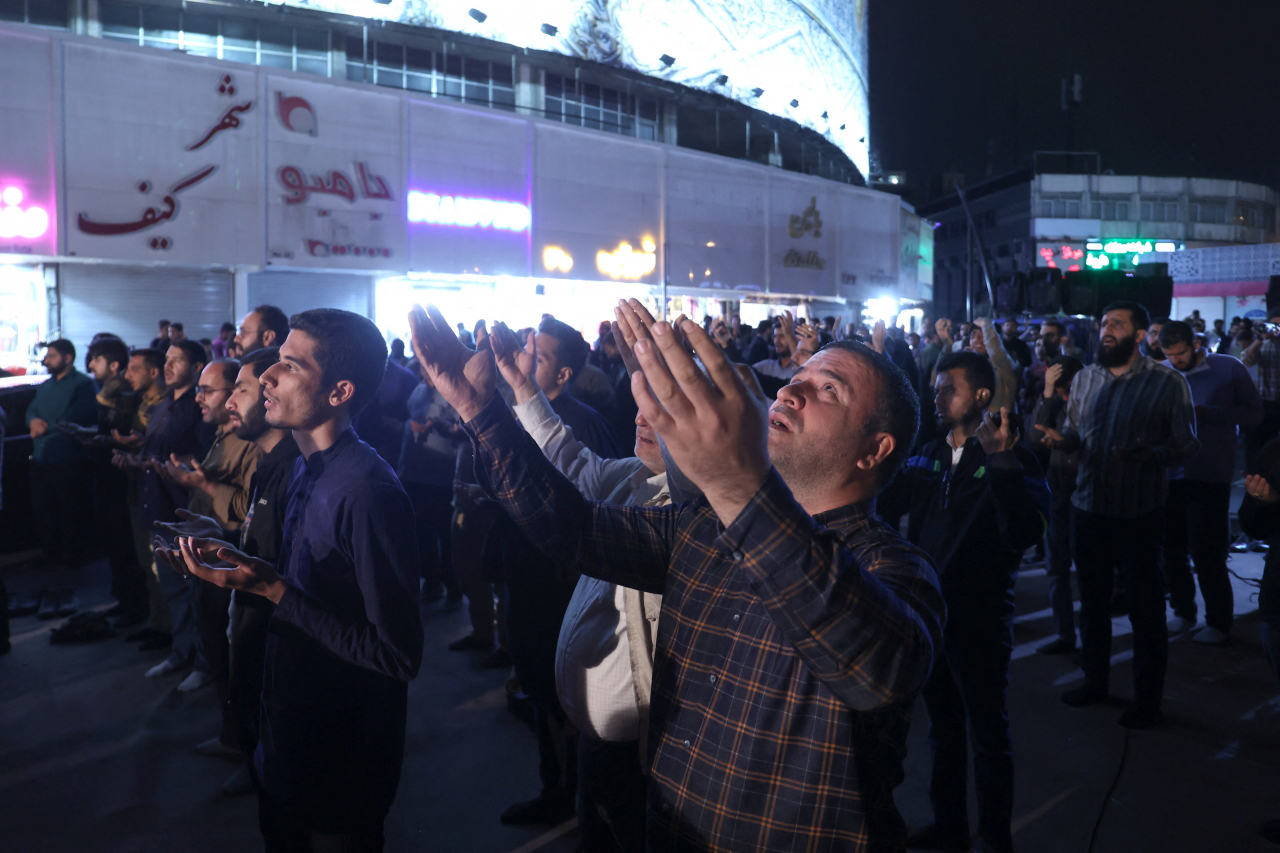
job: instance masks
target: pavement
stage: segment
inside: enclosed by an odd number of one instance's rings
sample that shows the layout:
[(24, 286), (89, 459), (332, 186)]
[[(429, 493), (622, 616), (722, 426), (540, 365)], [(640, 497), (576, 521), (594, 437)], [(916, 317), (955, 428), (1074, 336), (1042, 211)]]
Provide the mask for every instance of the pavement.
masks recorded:
[[(1274, 851), (1256, 835), (1261, 821), (1280, 817), (1280, 696), (1257, 641), (1256, 588), (1233, 578), (1239, 620), (1229, 646), (1209, 647), (1187, 641), (1172, 643), (1162, 729), (1132, 733), (1116, 724), (1120, 707), (1073, 709), (1061, 704), (1059, 693), (1081, 682), (1078, 659), (1037, 655), (1034, 648), (1054, 638), (1043, 567), (1029, 565), (1020, 575), (1010, 705), (1017, 774), (1013, 837), (1018, 850), (1040, 853), (1178, 853)], [(254, 798), (226, 799), (217, 789), (236, 767), (229, 761), (195, 755), (194, 745), (217, 734), (217, 697), (212, 686), (183, 695), (174, 689), (183, 675), (146, 679), (142, 674), (165, 653), (142, 653), (118, 638), (80, 646), (50, 646), (47, 632), (61, 622), (25, 617), (12, 621), (13, 651), (0, 660), (0, 849), (8, 853), (192, 853), (261, 850)], [(407, 753), (399, 794), (387, 822), (387, 851), (569, 852), (580, 842), (572, 821), (558, 828), (504, 828), (496, 818), (506, 806), (538, 792), (534, 735), (506, 710), (505, 672), (477, 669), (477, 655), (446, 652), (447, 644), (468, 632), (464, 611), (446, 613), (424, 609), (426, 644), (422, 671), (410, 687)], [(910, 826), (929, 822), (927, 717), (917, 701), (904, 781), (895, 798)], [(100, 562), (61, 577), (10, 568), (4, 575), (12, 593), (24, 593), (50, 585), (74, 584), (85, 608), (109, 607), (107, 566)], [(1130, 627), (1127, 618), (1115, 619), (1113, 693), (1122, 699), (1131, 696)], [(1229, 564), (1244, 579), (1261, 577), (1262, 555), (1239, 554)]]

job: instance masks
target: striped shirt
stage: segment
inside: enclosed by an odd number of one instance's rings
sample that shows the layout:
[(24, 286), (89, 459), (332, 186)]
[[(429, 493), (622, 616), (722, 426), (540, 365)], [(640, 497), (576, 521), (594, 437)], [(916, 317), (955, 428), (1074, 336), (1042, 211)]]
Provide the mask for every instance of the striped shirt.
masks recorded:
[[(1073, 381), (1067, 406), (1067, 423), (1063, 431), (1066, 452), (1080, 449), (1077, 488), (1071, 502), (1079, 509), (1117, 518), (1134, 518), (1163, 508), (1167, 492), (1167, 468), (1193, 456), (1199, 449), (1194, 408), (1188, 383), (1178, 371), (1145, 357), (1138, 357), (1127, 372), (1116, 378), (1109, 369), (1095, 363), (1082, 370)], [(1144, 462), (1119, 461), (1112, 452), (1118, 449), (1131, 449), (1139, 447), (1152, 448), (1152, 458)]]
[(649, 847), (656, 850), (886, 851), (903, 849), (906, 829), (891, 796), (902, 777), (910, 702), (928, 676), (946, 612), (930, 558), (886, 526), (868, 502), (809, 517), (774, 470), (733, 524), (725, 528), (705, 500), (659, 508), (627, 507), (587, 501), (546, 459), (497, 398), (466, 426), (476, 446), (476, 476), (531, 541), (558, 560), (613, 583), (664, 595), (654, 662), (650, 726)]

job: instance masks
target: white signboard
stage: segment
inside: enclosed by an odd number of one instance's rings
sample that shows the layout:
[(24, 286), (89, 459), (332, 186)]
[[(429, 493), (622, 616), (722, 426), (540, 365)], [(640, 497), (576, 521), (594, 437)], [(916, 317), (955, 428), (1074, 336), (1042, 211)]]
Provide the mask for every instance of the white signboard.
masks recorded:
[(770, 175), (770, 208), (768, 226), (770, 232), (769, 287), (771, 292), (819, 296), (836, 296), (837, 255), (842, 224), (836, 186), (782, 174)]
[(840, 225), (839, 282), (841, 296), (861, 301), (873, 298), (893, 297), (899, 284), (899, 265), (901, 254), (901, 201), (896, 195), (849, 187), (839, 188), (838, 216)]
[(764, 292), (766, 259), (765, 210), (769, 183), (759, 169), (712, 156), (672, 150), (667, 152), (666, 239), (669, 251), (668, 272), (670, 286), (747, 292)]
[(257, 72), (206, 61), (161, 57), (67, 42), (65, 46), (66, 184), (66, 250), (68, 255), (107, 259), (221, 265), (261, 263), (262, 249), (260, 124), (264, 117)]
[(445, 274), (529, 276), (530, 270), (532, 215), (530, 208), (528, 169), (530, 132), (528, 121), (431, 102), (410, 101), (408, 222), (411, 270)]
[(268, 150), (267, 187), (267, 263), (280, 266), (343, 269), (396, 270), (407, 267), (406, 201), (403, 142), (403, 98), (274, 75), (267, 79), (267, 130)]
[(21, 83), (0, 88), (0, 112), (4, 117), (0, 124), (0, 254), (35, 255), (56, 255), (58, 234), (53, 153), (53, 107), (50, 41), (44, 37), (4, 33), (0, 38), (0, 79)]

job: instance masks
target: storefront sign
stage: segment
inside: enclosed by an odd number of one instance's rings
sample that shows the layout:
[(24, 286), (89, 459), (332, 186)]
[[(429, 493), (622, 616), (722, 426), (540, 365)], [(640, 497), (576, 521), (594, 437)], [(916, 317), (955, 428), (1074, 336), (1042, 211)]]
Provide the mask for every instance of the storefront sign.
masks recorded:
[(1085, 259), (1085, 245), (1078, 243), (1044, 242), (1036, 244), (1036, 266), (1040, 268), (1054, 268), (1066, 271), (1079, 271)]
[(48, 213), (44, 208), (34, 205), (22, 206), (25, 199), (22, 189), (13, 185), (0, 188), (0, 239), (21, 238), (25, 240), (35, 240), (45, 235), (49, 229), (50, 219)]
[(408, 222), (474, 228), (492, 228), (498, 230), (517, 232), (526, 231), (531, 221), (531, 216), (528, 206), (517, 202), (501, 201), (484, 198), (471, 198), (442, 195), (411, 190), (408, 194)]
[(641, 245), (641, 251), (637, 251), (627, 242), (623, 242), (613, 251), (598, 251), (597, 256), (597, 266), (598, 270), (613, 279), (637, 280), (654, 272), (656, 265), (656, 247), (651, 238), (645, 238)]

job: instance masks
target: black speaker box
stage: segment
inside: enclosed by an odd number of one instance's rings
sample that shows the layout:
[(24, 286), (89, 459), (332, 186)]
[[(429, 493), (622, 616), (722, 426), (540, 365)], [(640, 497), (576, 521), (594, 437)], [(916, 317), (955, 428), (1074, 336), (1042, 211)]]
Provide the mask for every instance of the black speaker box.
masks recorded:
[(1070, 313), (1096, 317), (1110, 303), (1120, 301), (1136, 301), (1144, 306), (1152, 319), (1170, 316), (1172, 305), (1173, 280), (1167, 275), (1139, 276), (1114, 270), (1069, 272), (1066, 276), (1066, 286)]
[(1023, 312), (1023, 279), (1019, 273), (1000, 275), (995, 282), (996, 316), (1013, 316)]
[(1060, 270), (1055, 268), (1038, 268), (1030, 273), (1025, 289), (1026, 310), (1035, 315), (1059, 314), (1064, 305), (1064, 288)]

